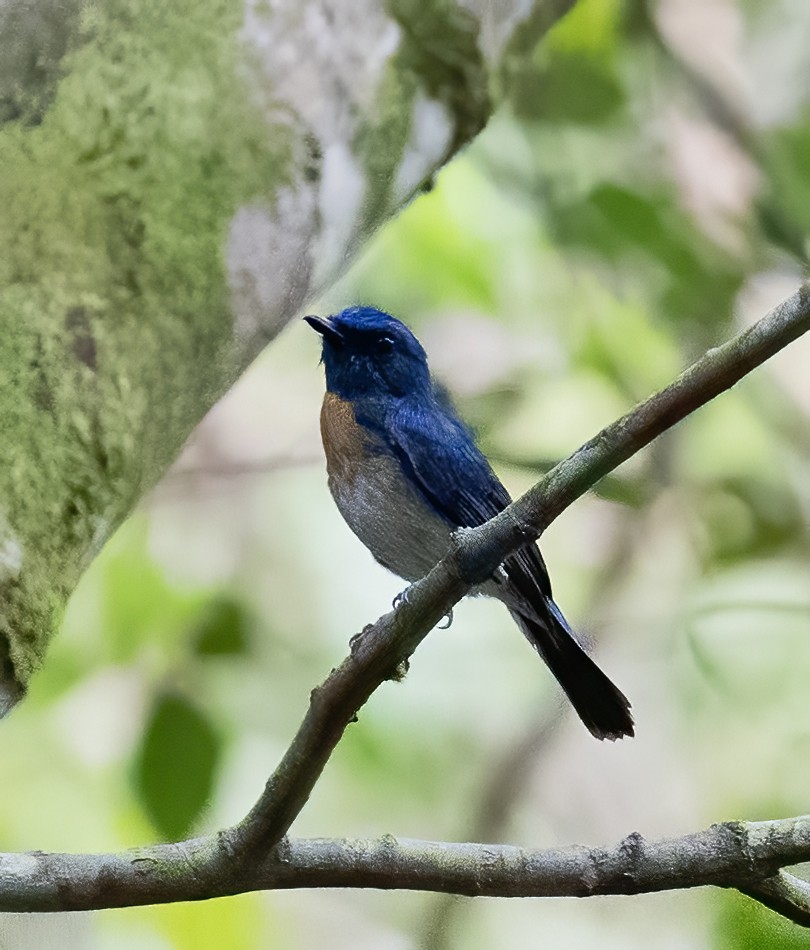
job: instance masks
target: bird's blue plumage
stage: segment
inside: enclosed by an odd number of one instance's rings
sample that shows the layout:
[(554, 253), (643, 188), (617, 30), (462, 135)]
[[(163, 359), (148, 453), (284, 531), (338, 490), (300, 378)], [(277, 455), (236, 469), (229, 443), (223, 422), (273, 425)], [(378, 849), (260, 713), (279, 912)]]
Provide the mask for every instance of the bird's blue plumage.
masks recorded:
[[(305, 318), (323, 337), (322, 357), (328, 389), (320, 416), (330, 489), (345, 520), (379, 562), (408, 580), (419, 579), (446, 553), (454, 529), (479, 526), (505, 508), (511, 499), (456, 411), (446, 391), (432, 380), (424, 350), (412, 332), (399, 320), (373, 307), (354, 307), (328, 318)], [(494, 577), (479, 591), (503, 600), (521, 629), (548, 664), (590, 731), (601, 739), (634, 734), (628, 701), (584, 652), (552, 598), (548, 575), (538, 548), (532, 544), (506, 560)]]
[(399, 404), (381, 413), (378, 404), (367, 411), (361, 402), (357, 409), (358, 421), (382, 440), (401, 465), (405, 474), (430, 507), (453, 527), (472, 527), (481, 524), (504, 508), (510, 501), (508, 494), (493, 472), (486, 459), (475, 444), (470, 433), (460, 421), (452, 417), (444, 406), (432, 398), (425, 400), (401, 400)]

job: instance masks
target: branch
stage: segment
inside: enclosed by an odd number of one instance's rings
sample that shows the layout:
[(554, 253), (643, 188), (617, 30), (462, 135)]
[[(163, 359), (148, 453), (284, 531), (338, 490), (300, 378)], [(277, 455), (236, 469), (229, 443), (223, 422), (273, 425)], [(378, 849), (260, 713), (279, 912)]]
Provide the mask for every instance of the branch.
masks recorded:
[(669, 385), (614, 422), (545, 475), (535, 486), (485, 525), (456, 533), (453, 550), (423, 579), (410, 587), (400, 606), (352, 639), (351, 655), (312, 693), (310, 705), (301, 727), (252, 811), (235, 831), (235, 846), (246, 853), (264, 853), (281, 839), (304, 804), (345, 729), (379, 684), (393, 677), (427, 634), (473, 586), (486, 580), (507, 556), (538, 538), (546, 527), (584, 492), (666, 430), (734, 384), (810, 328), (810, 283), (803, 286), (754, 325), (723, 345), (707, 352)]
[(809, 885), (779, 871), (782, 866), (810, 858), (810, 815), (796, 818), (762, 822), (725, 822), (693, 834), (649, 843), (636, 832), (611, 848), (570, 847), (538, 851), (503, 845), (462, 844), (399, 839), (389, 836), (374, 840), (293, 839), (249, 866), (236, 861), (222, 838), (211, 837), (111, 854), (85, 855), (31, 853), (0, 855), (0, 912), (82, 910), (204, 899), (258, 890), (326, 887), (425, 890), (469, 896), (518, 897), (586, 897), (600, 895), (627, 895), (711, 885), (741, 890), (804, 926), (810, 925)]

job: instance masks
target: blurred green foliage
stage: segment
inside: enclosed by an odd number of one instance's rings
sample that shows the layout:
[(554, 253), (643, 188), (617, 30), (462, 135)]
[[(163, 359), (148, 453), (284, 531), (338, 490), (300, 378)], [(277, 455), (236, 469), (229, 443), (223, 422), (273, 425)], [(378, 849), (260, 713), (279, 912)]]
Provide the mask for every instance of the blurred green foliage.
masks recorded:
[(244, 607), (239, 601), (230, 597), (222, 597), (209, 602), (205, 608), (192, 632), (192, 642), (194, 651), (201, 656), (236, 656), (245, 654), (249, 648), (247, 628), (248, 624)]
[[(792, 289), (801, 278), (808, 225), (810, 114), (806, 94), (810, 49), (791, 40), (810, 28), (807, 7), (793, 3), (724, 5), (740, 37), (735, 62), (747, 70), (753, 104), (722, 85), (711, 69), (723, 31), (698, 30), (687, 55), (657, 24), (656, 6), (611, 0), (582, 0), (511, 80), (506, 102), (477, 143), (440, 174), (435, 187), (380, 233), (346, 278), (316, 305), (324, 312), (360, 300), (386, 307), (411, 323), (514, 494), (558, 459)], [(427, 638), (403, 683), (382, 688), (350, 729), (293, 831), (301, 834), (475, 837), (478, 802), (495, 781), (509, 801), (500, 839), (529, 845), (615, 841), (636, 828), (650, 838), (684, 832), (724, 818), (778, 817), (807, 811), (810, 659), (810, 351), (804, 341), (622, 467), (553, 525), (542, 545), (563, 607), (634, 702), (639, 736), (631, 743), (602, 748), (567, 719), (541, 748), (526, 784), (498, 773), (503, 754), (539, 727), (540, 710), (554, 706), (556, 689), (498, 606), (479, 601), (459, 606), (453, 627)], [(319, 458), (317, 415), (322, 386), (315, 340), (297, 326), (284, 335), (206, 422), (179, 466), (99, 556), (72, 600), (63, 630), (25, 705), (2, 728), (3, 757), (16, 771), (0, 803), (0, 836), (6, 848), (115, 848), (207, 830), (238, 820), (254, 800), (305, 711), (308, 693), (345, 654), (348, 637), (386, 609), (401, 585), (375, 566), (334, 513)], [(145, 948), (466, 947), (551, 945), (562, 947), (785, 948), (806, 946), (807, 936), (742, 897), (705, 891), (626, 900), (458, 904), (452, 918), (429, 895), (279, 894), (94, 917), (91, 946)], [(733, 129), (695, 78), (695, 70), (750, 123)], [(59, 946), (89, 946), (86, 933), (61, 930)], [(760, 76), (756, 63), (782, 58), (779, 76)]]
[(721, 909), (718, 924), (717, 950), (800, 950), (810, 947), (810, 934), (786, 922), (775, 920), (773, 914), (755, 903), (736, 895), (729, 895), (720, 901)]
[(133, 780), (137, 796), (161, 837), (167, 840), (179, 840), (188, 836), (211, 795), (221, 752), (221, 744), (215, 728), (207, 715), (182, 696), (166, 692), (155, 697), (146, 720), (143, 734), (135, 754)]

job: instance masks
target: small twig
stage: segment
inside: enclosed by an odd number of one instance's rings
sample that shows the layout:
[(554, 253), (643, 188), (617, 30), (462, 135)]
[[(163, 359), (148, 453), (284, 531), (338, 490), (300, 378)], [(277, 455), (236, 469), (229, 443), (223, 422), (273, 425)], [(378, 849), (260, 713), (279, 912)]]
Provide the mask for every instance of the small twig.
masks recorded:
[(748, 886), (738, 888), (744, 893), (785, 917), (806, 927), (810, 926), (810, 883), (780, 869), (775, 875)]

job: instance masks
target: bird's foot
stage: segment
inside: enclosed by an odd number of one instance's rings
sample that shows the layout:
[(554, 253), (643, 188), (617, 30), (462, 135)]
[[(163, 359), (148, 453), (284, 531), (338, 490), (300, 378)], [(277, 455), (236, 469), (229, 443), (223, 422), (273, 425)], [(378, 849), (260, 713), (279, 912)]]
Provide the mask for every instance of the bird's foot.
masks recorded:
[(437, 629), (448, 629), (452, 625), (453, 619), (453, 610), (452, 607), (445, 617), (442, 623), (437, 625)]
[(349, 645), (352, 656), (354, 656), (359, 648), (363, 640), (370, 632), (374, 630), (374, 624), (367, 624), (362, 630), (355, 634), (350, 638)]
[(392, 608), (396, 610), (402, 603), (408, 603), (409, 599), (410, 586), (404, 590), (398, 593), (394, 598), (392, 602)]

